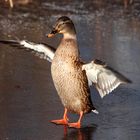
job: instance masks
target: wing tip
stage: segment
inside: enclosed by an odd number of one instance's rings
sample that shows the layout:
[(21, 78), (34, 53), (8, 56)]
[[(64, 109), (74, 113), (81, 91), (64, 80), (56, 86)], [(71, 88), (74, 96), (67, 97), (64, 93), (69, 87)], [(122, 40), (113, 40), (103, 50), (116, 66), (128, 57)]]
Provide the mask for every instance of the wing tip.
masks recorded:
[(121, 74), (120, 81), (125, 84), (129, 84), (133, 83), (131, 80), (122, 75)]
[(13, 45), (14, 46), (15, 45), (19, 45), (21, 43), (19, 41), (11, 40), (0, 40), (0, 43), (4, 44)]
[(132, 81), (119, 72), (108, 66), (105, 67), (105, 68), (112, 71), (120, 81), (120, 82), (125, 84), (130, 83), (132, 83)]

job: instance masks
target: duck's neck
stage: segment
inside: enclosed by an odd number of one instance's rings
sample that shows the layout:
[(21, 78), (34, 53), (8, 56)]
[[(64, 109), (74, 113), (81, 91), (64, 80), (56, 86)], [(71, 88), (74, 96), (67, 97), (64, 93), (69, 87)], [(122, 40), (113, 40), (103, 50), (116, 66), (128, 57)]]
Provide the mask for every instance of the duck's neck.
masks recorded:
[(63, 33), (63, 38), (66, 39), (72, 39), (76, 40), (76, 34), (74, 33), (65, 33), (64, 35)]
[(77, 44), (76, 34), (65, 33), (64, 35), (63, 33), (63, 37), (59, 46), (59, 49), (57, 49), (60, 54), (61, 52), (61, 55), (64, 54), (64, 56), (67, 56), (67, 58), (72, 58), (76, 60), (80, 59), (79, 58), (79, 52)]

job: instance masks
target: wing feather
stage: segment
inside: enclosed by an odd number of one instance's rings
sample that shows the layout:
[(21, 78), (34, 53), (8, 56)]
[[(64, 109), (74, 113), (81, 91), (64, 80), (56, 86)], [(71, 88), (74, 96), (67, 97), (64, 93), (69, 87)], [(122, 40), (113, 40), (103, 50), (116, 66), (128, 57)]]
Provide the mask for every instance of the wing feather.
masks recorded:
[(55, 49), (51, 46), (47, 44), (41, 43), (37, 43), (39, 44), (31, 42), (24, 40), (19, 41), (15, 40), (0, 40), (0, 43), (7, 44), (11, 45), (11, 46), (27, 50), (33, 53), (37, 56), (42, 59), (46, 59), (51, 62), (54, 56), (54, 54), (56, 50), (57, 49)]
[(99, 60), (95, 60), (87, 64), (84, 64), (82, 67), (82, 69), (86, 71), (86, 73), (88, 80), (90, 84), (89, 84), (90, 86), (92, 82), (93, 83), (98, 91), (101, 97), (103, 98), (103, 97), (111, 92), (121, 84), (124, 83), (131, 83), (131, 81), (121, 74), (105, 64), (105, 63)]

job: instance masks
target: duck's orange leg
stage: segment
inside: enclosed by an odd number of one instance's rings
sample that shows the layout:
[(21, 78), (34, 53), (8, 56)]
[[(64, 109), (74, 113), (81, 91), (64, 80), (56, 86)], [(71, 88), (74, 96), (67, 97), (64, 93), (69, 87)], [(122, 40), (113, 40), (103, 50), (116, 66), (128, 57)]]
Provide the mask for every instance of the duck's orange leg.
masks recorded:
[(68, 124), (67, 109), (65, 107), (64, 116), (63, 114), (63, 119), (57, 120), (53, 120), (50, 122), (57, 124), (66, 124), (64, 125)]
[(80, 114), (79, 120), (77, 122), (73, 123), (68, 123), (69, 127), (80, 128), (81, 128), (81, 120), (83, 116), (83, 111), (81, 111)]

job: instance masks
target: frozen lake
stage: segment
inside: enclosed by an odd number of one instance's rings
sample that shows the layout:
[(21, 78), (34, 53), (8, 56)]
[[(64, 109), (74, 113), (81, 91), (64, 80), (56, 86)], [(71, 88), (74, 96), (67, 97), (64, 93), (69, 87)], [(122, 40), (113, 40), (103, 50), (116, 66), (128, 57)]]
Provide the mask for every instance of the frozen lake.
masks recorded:
[[(26, 39), (35, 42), (44, 42), (50, 44), (56, 48), (60, 41), (61, 36), (57, 35), (55, 38), (47, 39), (46, 36), (50, 31), (57, 18), (64, 15), (69, 16), (75, 24), (77, 32), (79, 47), (82, 59), (88, 62), (96, 58), (106, 62), (110, 66), (119, 71), (133, 81), (133, 84), (123, 85), (101, 100), (95, 88), (91, 88), (91, 94), (93, 103), (100, 113), (97, 115), (91, 113), (85, 116), (82, 122), (82, 129), (70, 129), (65, 126), (61, 126), (50, 123), (50, 120), (61, 118), (63, 114), (63, 107), (57, 94), (52, 81), (50, 70), (50, 63), (45, 60), (42, 60), (33, 54), (23, 50), (0, 44), (0, 126), (0, 140), (82, 140), (140, 140), (140, 130), (140, 2), (136, 0), (134, 4), (125, 9), (120, 0), (112, 2), (111, 0), (107, 2), (99, 0), (92, 0), (82, 1), (78, 0), (74, 2), (70, 0), (66, 1), (57, 0), (53, 2), (49, 0), (47, 2), (42, 0), (33, 2), (27, 5), (15, 5), (14, 9), (9, 9), (7, 5), (1, 4), (0, 7), (0, 39)], [(77, 120), (78, 115), (70, 114), (71, 120)]]

